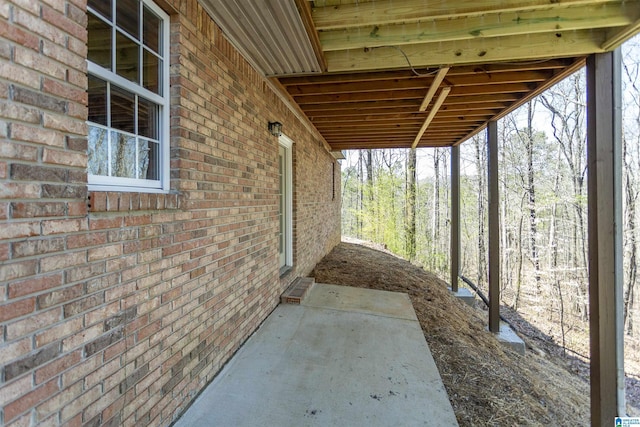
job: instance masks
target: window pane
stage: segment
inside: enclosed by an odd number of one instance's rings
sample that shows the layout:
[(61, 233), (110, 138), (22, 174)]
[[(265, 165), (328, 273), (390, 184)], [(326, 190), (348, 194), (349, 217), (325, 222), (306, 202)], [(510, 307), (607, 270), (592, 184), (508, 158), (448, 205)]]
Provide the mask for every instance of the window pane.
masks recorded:
[(139, 14), (139, 0), (117, 0), (116, 5), (116, 25), (120, 28), (128, 33), (137, 40), (139, 40), (139, 23), (140, 19)]
[(140, 138), (139, 153), (139, 159), (138, 178), (142, 179), (159, 180), (159, 144), (152, 141), (148, 141)]
[(128, 37), (119, 32), (116, 32), (116, 72), (123, 77), (136, 83), (139, 83), (139, 45)]
[(160, 59), (152, 53), (144, 49), (143, 56), (144, 63), (143, 66), (143, 86), (153, 92), (162, 95), (159, 90), (159, 82), (161, 78), (161, 65), (162, 61), (158, 60)]
[(111, 65), (112, 27), (91, 13), (88, 13), (88, 60), (108, 69), (111, 69)]
[(111, 176), (131, 178), (136, 178), (136, 138), (132, 136), (113, 131), (111, 133)]
[(159, 107), (154, 103), (139, 97), (138, 104), (138, 134), (144, 136), (154, 139), (159, 139)]
[(92, 8), (101, 14), (110, 21), (111, 21), (112, 4), (111, 0), (88, 0), (88, 6)]
[(89, 75), (88, 80), (88, 120), (92, 122), (101, 124), (107, 126), (107, 105), (108, 100), (107, 95), (107, 83), (99, 78)]
[(88, 135), (88, 174), (97, 175), (108, 176), (108, 151), (107, 130), (105, 129), (90, 125)]
[(135, 102), (134, 95), (114, 85), (111, 85), (111, 127), (132, 133), (135, 132), (134, 120)]
[(143, 43), (155, 52), (159, 54), (160, 38), (161, 33), (160, 26), (160, 19), (149, 9), (145, 5), (144, 9), (143, 24)]

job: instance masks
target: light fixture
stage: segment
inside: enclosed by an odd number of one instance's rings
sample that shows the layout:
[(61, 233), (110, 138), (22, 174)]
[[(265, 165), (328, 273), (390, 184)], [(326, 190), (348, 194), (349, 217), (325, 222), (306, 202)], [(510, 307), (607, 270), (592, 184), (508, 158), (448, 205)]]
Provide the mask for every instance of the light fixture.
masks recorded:
[(282, 123), (275, 121), (277, 122), (269, 122), (268, 125), (269, 132), (274, 136), (278, 137), (282, 135)]

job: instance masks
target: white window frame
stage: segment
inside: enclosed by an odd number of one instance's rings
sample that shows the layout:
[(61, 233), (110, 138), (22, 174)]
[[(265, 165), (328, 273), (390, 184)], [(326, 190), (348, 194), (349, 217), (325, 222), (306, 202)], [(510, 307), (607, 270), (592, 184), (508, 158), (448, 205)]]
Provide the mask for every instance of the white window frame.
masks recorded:
[[(116, 85), (134, 94), (147, 99), (159, 105), (160, 110), (159, 115), (160, 122), (158, 131), (159, 149), (159, 161), (160, 173), (159, 180), (154, 180), (114, 177), (88, 174), (88, 191), (97, 191), (139, 192), (150, 193), (167, 193), (170, 188), (170, 79), (169, 71), (170, 53), (170, 16), (150, 0), (141, 0), (141, 7), (146, 6), (150, 9), (161, 19), (162, 45), (162, 56), (163, 62), (162, 67), (161, 96), (123, 77), (92, 62), (87, 59), (87, 69), (89, 74)], [(112, 37), (112, 52), (116, 52), (115, 37)], [(98, 127), (104, 126), (87, 121), (87, 125)], [(115, 2), (113, 6), (112, 16), (115, 16)], [(127, 133), (111, 128), (125, 134)]]
[(285, 196), (285, 201), (284, 212), (285, 220), (284, 222), (285, 230), (284, 234), (285, 264), (279, 267), (285, 269), (293, 266), (293, 169), (292, 158), (293, 140), (283, 134), (279, 138), (279, 147), (284, 148), (285, 157), (284, 174), (286, 191)]

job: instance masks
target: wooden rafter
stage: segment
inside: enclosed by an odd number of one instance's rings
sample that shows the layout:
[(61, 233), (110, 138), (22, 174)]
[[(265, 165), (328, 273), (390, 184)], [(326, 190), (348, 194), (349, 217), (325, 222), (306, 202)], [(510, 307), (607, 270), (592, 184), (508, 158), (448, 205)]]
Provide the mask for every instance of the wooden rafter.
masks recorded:
[(529, 61), (546, 58), (551, 55), (561, 57), (573, 55), (577, 56), (603, 52), (602, 45), (606, 38), (606, 29), (598, 30), (582, 30), (566, 32), (548, 33), (493, 38), (491, 44), (481, 38), (460, 42), (428, 43), (403, 47), (404, 55), (396, 49), (386, 47), (364, 50), (350, 50), (330, 52), (325, 52), (329, 72), (348, 72), (381, 69), (403, 68), (408, 66), (421, 67), (439, 66), (443, 64), (467, 64), (506, 61)]
[(416, 148), (421, 138), (433, 119), (451, 90), (451, 87), (443, 87), (427, 117), (413, 143), (411, 148)]
[(450, 68), (448, 67), (442, 67), (437, 73), (428, 91), (419, 108), (419, 111), (425, 111), (446, 75)]
[(333, 51), (391, 45), (399, 46), (435, 42), (469, 40), (477, 38), (498, 37), (550, 32), (619, 27), (627, 26), (632, 23), (632, 17), (622, 9), (619, 3), (591, 5), (586, 7), (558, 7), (546, 10), (506, 12), (473, 17), (462, 17), (451, 19), (435, 19), (411, 23), (394, 23), (380, 26), (339, 29), (320, 32), (319, 38), (323, 48), (326, 52)]
[[(426, 1), (422, 0), (404, 0), (401, 8), (393, 1), (368, 2), (362, 2), (331, 7), (315, 8), (312, 13), (316, 28), (320, 31), (348, 27), (384, 25), (399, 22), (415, 22), (434, 19), (468, 18), (485, 15), (489, 13), (498, 14), (525, 10), (532, 11), (549, 9), (552, 4), (547, 0), (539, 0), (498, 2), (490, 0), (463, 0), (455, 2), (443, 2), (439, 0)], [(589, 5), (605, 3), (607, 1), (579, 0), (565, 0), (561, 4), (563, 8), (572, 5)]]

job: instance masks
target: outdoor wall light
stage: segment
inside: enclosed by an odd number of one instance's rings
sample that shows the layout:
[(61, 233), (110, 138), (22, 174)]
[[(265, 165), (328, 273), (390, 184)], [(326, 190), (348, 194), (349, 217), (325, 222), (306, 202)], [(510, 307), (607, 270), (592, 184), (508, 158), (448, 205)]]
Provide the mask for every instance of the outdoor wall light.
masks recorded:
[(282, 123), (275, 121), (277, 122), (269, 122), (268, 125), (269, 132), (274, 136), (278, 137), (282, 135)]

